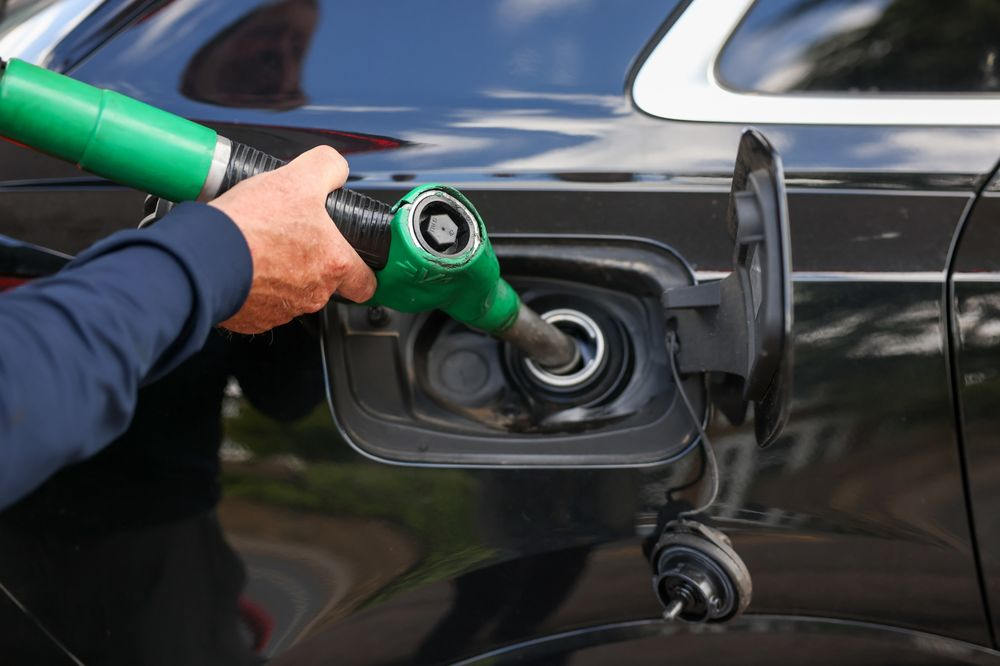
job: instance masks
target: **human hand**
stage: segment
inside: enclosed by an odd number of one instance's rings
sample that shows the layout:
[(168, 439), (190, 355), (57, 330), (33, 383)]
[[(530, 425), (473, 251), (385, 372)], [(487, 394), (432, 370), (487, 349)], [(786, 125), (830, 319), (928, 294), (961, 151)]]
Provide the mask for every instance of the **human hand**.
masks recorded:
[(256, 176), (240, 183), (209, 203), (230, 217), (243, 234), (250, 249), (253, 265), (253, 280), (248, 298), (238, 312), (219, 325), (237, 333), (258, 333), (285, 323), (302, 314), (322, 310), (334, 292), (356, 302), (368, 300), (374, 293), (376, 282), (374, 274), (344, 238), (326, 213), (325, 202), (328, 194), (346, 183), (348, 168), (346, 160), (331, 147), (320, 146), (301, 155), (282, 168)]

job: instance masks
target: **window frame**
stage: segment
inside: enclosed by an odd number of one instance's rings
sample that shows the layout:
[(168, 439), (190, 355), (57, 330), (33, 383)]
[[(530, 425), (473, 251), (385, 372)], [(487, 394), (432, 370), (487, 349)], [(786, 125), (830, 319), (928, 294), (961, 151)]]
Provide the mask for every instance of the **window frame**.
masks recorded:
[(727, 87), (717, 78), (717, 62), (726, 45), (757, 0), (692, 0), (638, 68), (631, 87), (632, 101), (639, 110), (658, 118), (681, 121), (756, 124), (928, 126), (953, 127), (992, 127), (1000, 125), (1000, 94), (985, 93), (963, 94), (839, 93), (770, 93), (739, 91)]

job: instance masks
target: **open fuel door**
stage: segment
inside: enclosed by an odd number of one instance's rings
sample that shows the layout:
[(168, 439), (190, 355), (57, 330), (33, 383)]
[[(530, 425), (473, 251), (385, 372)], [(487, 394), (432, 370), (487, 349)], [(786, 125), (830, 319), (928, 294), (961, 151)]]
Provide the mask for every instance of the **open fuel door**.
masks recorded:
[(734, 242), (732, 274), (722, 280), (665, 291), (663, 300), (674, 324), (679, 345), (679, 365), (682, 373), (712, 373), (709, 398), (735, 425), (743, 422), (749, 402), (754, 404), (756, 439), (764, 447), (778, 437), (788, 417), (792, 365), (790, 335), (792, 319), (789, 225), (781, 159), (761, 133), (748, 129), (741, 138), (727, 214), (727, 227)]

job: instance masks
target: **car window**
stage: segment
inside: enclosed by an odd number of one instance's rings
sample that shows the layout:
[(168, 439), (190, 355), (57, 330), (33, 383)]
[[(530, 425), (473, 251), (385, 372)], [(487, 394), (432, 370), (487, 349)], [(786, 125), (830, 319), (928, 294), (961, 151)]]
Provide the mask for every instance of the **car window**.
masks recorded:
[(761, 0), (753, 5), (727, 43), (717, 63), (717, 76), (721, 84), (736, 90), (769, 93), (839, 92), (862, 93), (991, 93), (1000, 89), (1000, 2), (993, 0)]

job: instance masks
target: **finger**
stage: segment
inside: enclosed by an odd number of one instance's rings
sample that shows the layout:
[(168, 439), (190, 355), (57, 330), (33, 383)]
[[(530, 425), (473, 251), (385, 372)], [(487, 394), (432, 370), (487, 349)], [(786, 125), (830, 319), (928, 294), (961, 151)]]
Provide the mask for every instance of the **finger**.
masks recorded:
[(346, 159), (332, 147), (323, 145), (314, 148), (300, 155), (287, 164), (285, 169), (292, 172), (293, 177), (300, 178), (303, 183), (313, 184), (322, 191), (324, 195), (342, 187), (345, 183), (349, 174), (349, 168)]
[(347, 269), (335, 292), (348, 299), (359, 303), (369, 300), (373, 295), (377, 286), (377, 281), (374, 273), (354, 250), (338, 232), (335, 241), (335, 251), (347, 260)]

